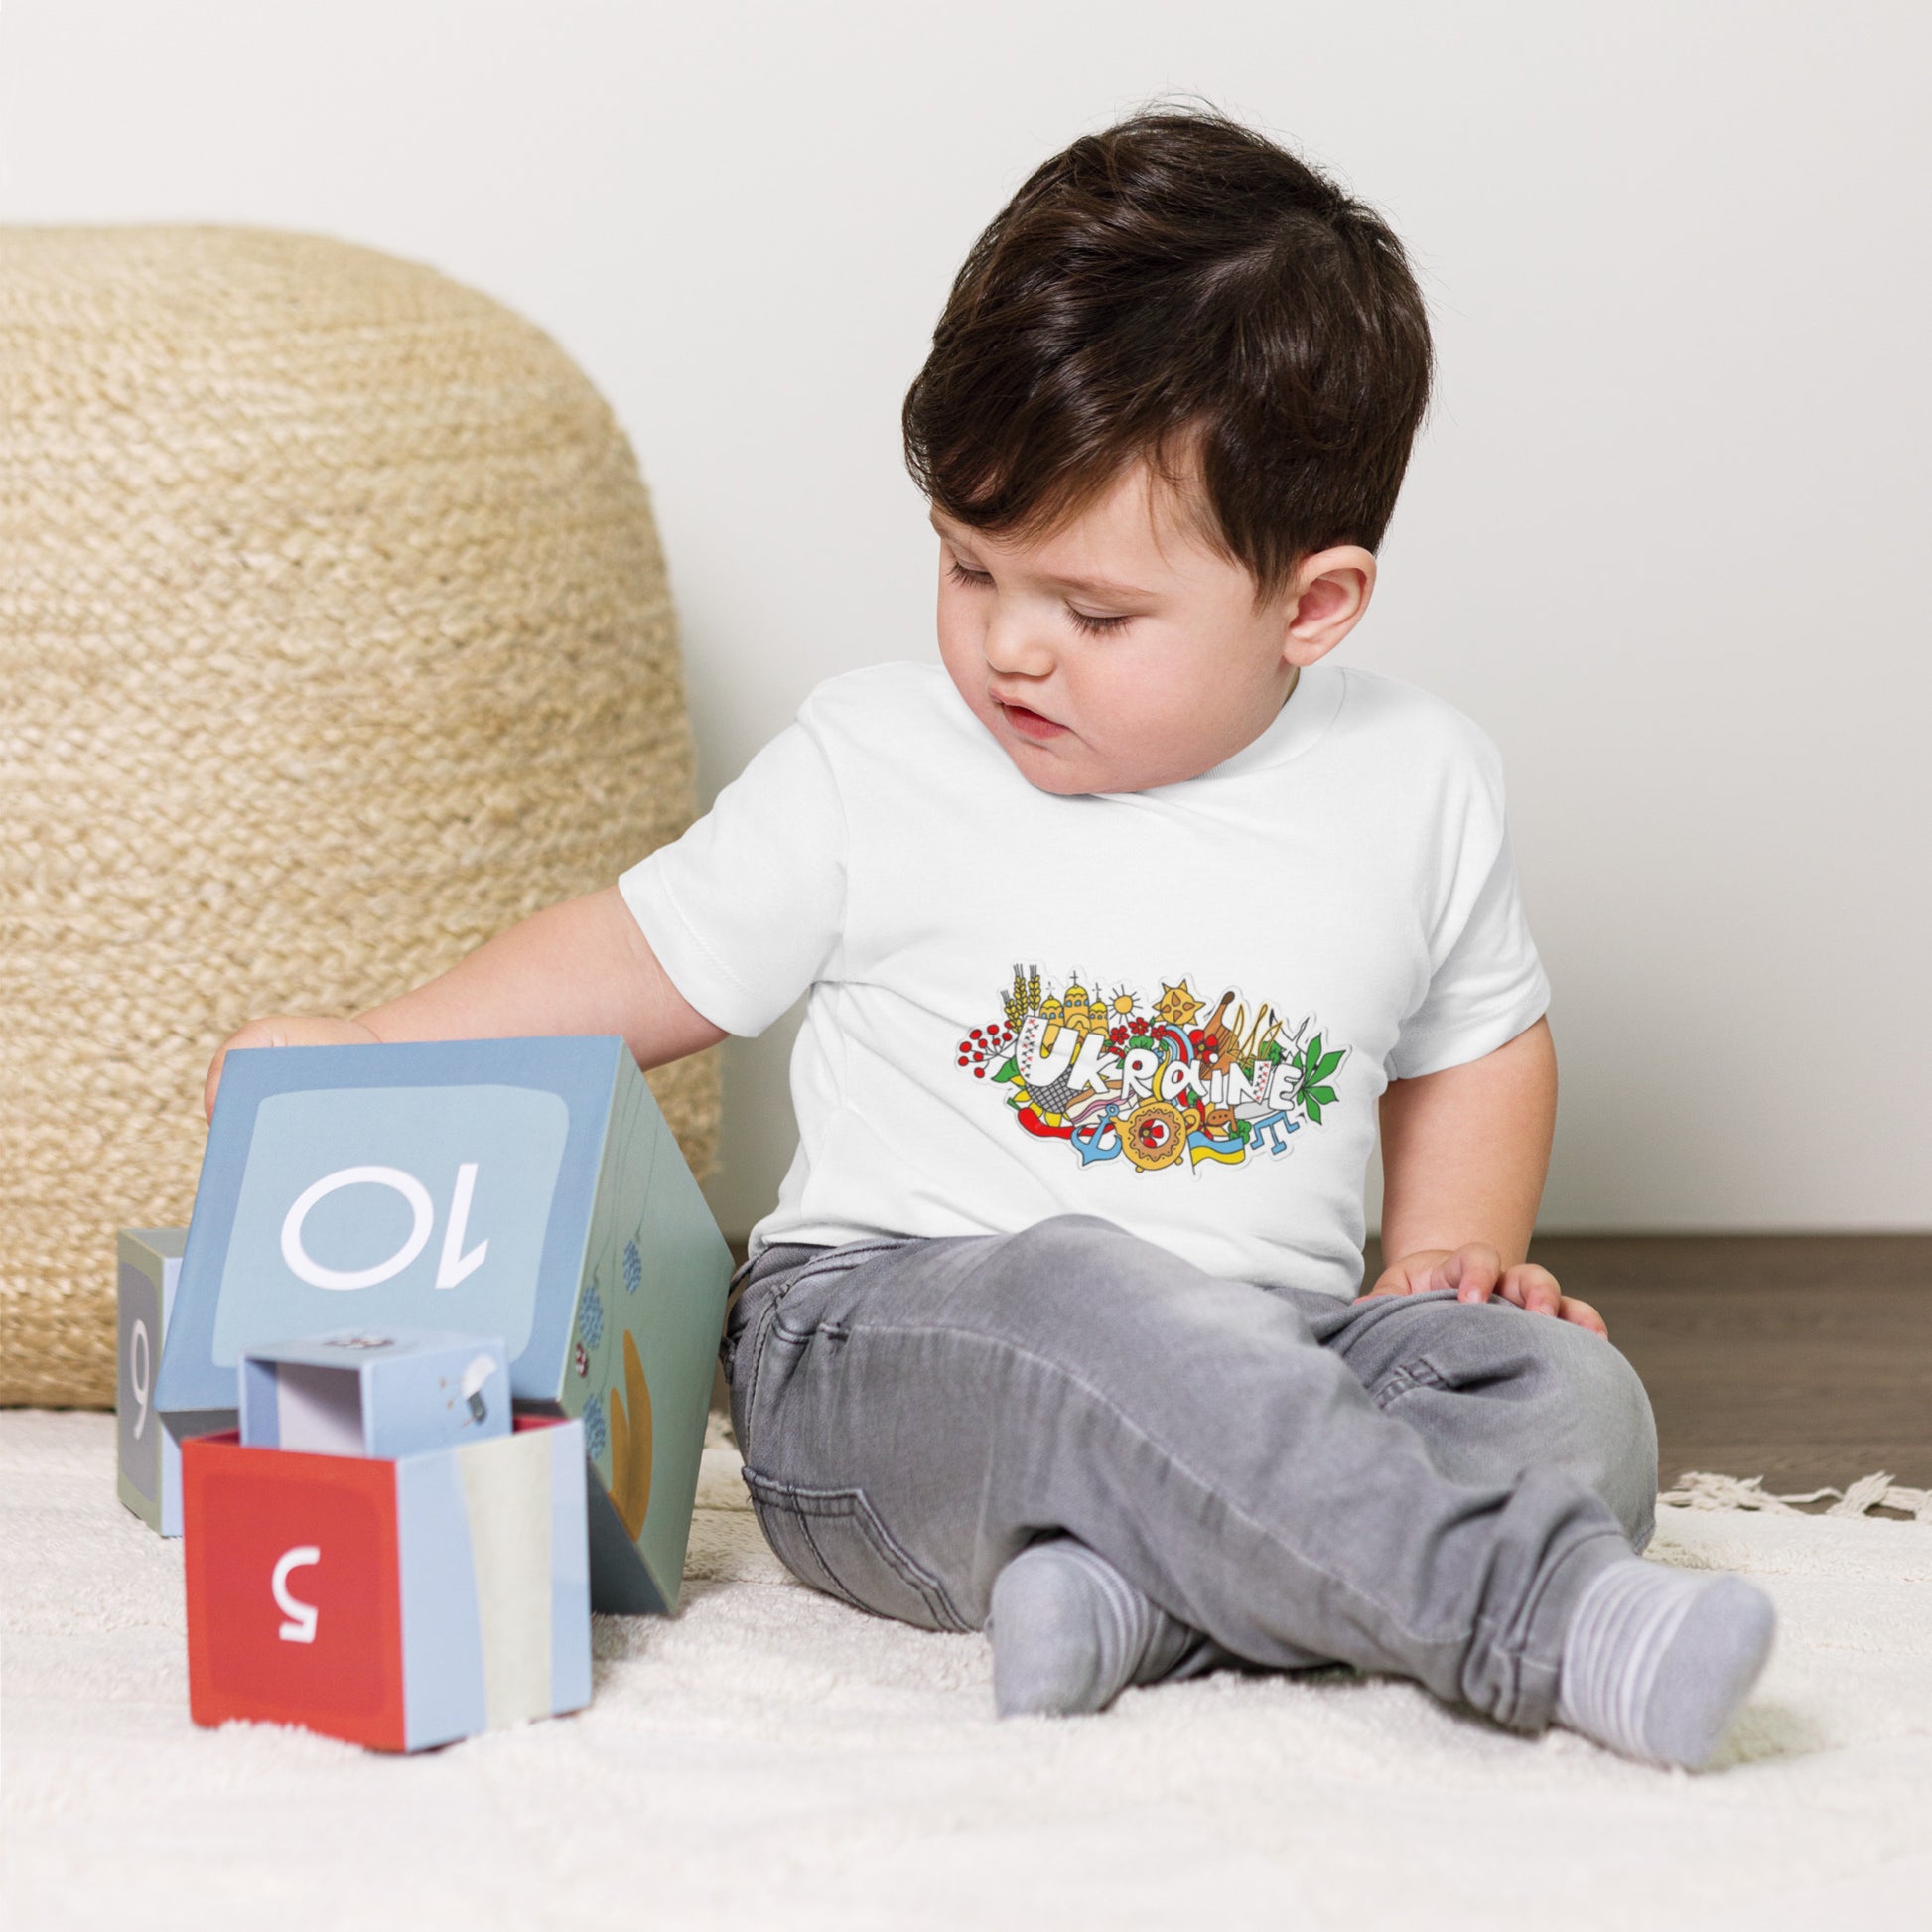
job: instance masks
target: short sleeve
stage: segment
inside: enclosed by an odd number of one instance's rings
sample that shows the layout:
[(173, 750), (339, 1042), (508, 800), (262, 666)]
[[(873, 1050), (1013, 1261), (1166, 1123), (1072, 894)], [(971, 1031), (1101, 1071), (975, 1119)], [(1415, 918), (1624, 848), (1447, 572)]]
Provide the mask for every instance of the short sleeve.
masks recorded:
[(1477, 883), (1471, 898), (1466, 889), (1455, 897), (1468, 906), (1467, 916), (1438, 942), (1443, 946), (1421, 1005), (1404, 1022), (1387, 1065), (1391, 1079), (1412, 1078), (1475, 1060), (1509, 1042), (1546, 1012), (1551, 991), (1527, 925), (1519, 897), (1510, 843), (1505, 829), (1485, 869), (1470, 868)]
[(672, 983), (697, 1012), (732, 1035), (757, 1035), (783, 1014), (826, 969), (838, 945), (844, 913), (847, 846), (843, 803), (825, 751), (802, 716), (763, 747), (679, 839), (658, 848), (619, 878), (620, 891)]

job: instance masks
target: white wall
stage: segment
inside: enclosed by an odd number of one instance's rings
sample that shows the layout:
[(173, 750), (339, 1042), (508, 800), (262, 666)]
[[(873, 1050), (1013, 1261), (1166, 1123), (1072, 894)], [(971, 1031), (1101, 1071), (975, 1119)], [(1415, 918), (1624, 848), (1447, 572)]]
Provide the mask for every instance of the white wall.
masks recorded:
[[(1568, 1228), (1932, 1226), (1925, 1113), (1928, 834), (1927, 486), (1932, 11), (1909, 4), (1298, 5), (1289, 0), (923, 7), (846, 0), (810, 7), (392, 0), (9, 0), (0, 16), (0, 217), (19, 221), (232, 220), (323, 230), (425, 260), (507, 301), (555, 333), (617, 404), (651, 482), (680, 604), (706, 801), (824, 675), (884, 658), (930, 655), (931, 544), (897, 455), (897, 412), (959, 255), (1009, 192), (1047, 152), (1161, 90), (1192, 90), (1296, 143), (1389, 212), (1427, 277), (1442, 348), (1442, 397), (1392, 531), (1378, 607), (1347, 651), (1449, 695), (1502, 743), (1528, 904), (1553, 976), (1566, 1089), (1545, 1225)], [(726, 1228), (742, 1232), (767, 1205), (791, 1150), (785, 1025), (728, 1049), (726, 1168), (710, 1191)]]

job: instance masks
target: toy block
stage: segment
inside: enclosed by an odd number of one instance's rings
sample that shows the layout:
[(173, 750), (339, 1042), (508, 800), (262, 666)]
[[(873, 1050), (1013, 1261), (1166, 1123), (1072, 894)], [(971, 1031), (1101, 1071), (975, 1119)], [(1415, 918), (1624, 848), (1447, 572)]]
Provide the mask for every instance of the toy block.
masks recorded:
[(513, 1400), (524, 1411), (582, 1419), (590, 1468), (589, 1525), (593, 1597), (599, 1610), (670, 1612), (678, 1600), (732, 1256), (629, 1049), (615, 1035), (248, 1049), (227, 1055), (156, 1385), (162, 1414), (235, 1410), (237, 1367), (245, 1350), (358, 1325), (371, 1331), (452, 1329), (503, 1338)]
[(505, 1352), (501, 1340), (450, 1333), (395, 1330), (383, 1333), (360, 1331), (244, 1350), (239, 1370), (239, 1437), (243, 1446), (389, 1459), (510, 1433), (511, 1410)]
[(520, 1417), (513, 1433), (395, 1459), (244, 1447), (235, 1432), (198, 1437), (183, 1447), (191, 1716), (204, 1726), (240, 1719), (296, 1725), (384, 1750), (414, 1751), (516, 1723), (582, 1708), (591, 1698), (590, 1610), (582, 1423)]
[(117, 1356), (116, 1401), (118, 1457), (117, 1492), (126, 1506), (163, 1536), (181, 1535), (180, 1446), (182, 1437), (222, 1426), (223, 1412), (162, 1415), (155, 1404), (156, 1380), (166, 1329), (175, 1301), (186, 1229), (144, 1229), (117, 1232)]

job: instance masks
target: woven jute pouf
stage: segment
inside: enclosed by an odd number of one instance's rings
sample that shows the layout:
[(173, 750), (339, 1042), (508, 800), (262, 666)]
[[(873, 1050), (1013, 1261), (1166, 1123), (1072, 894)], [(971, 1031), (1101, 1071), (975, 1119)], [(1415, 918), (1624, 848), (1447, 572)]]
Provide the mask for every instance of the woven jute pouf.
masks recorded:
[[(6, 475), (0, 559), (0, 1403), (111, 1404), (115, 1228), (186, 1223), (205, 1142), (202, 1084), (212, 1051), (244, 1019), (274, 1011), (351, 1014), (422, 982), (521, 915), (599, 886), (686, 826), (695, 812), (693, 754), (672, 609), (648, 499), (628, 444), (597, 391), (550, 339), (503, 307), (422, 266), (329, 239), (243, 228), (0, 229), (0, 432)], [(703, 1178), (714, 1164), (720, 1085), (715, 1051), (647, 1076), (690, 1164)]]

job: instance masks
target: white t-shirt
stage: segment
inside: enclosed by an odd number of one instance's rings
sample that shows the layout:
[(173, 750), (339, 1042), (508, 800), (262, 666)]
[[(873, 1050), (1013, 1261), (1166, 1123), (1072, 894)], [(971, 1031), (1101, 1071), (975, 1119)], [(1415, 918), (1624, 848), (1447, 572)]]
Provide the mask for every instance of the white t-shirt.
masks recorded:
[(1518, 903), (1497, 755), (1487, 737), (1447, 704), (1386, 676), (1317, 664), (1260, 737), (1204, 775), (1139, 792), (1052, 795), (1028, 782), (936, 664), (892, 662), (827, 678), (686, 833), (621, 875), (621, 891), (670, 979), (697, 1011), (733, 1035), (757, 1035), (810, 989), (789, 1071), (800, 1142), (774, 1207), (750, 1232), (751, 1253), (779, 1241), (837, 1244), (880, 1234), (942, 1236), (1014, 1231), (1060, 1212), (1098, 1214), (1221, 1277), (1352, 1296), (1360, 1290), (1364, 1175), (1385, 1084), (1481, 1057), (1535, 1023), (1550, 991)]

